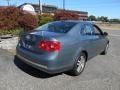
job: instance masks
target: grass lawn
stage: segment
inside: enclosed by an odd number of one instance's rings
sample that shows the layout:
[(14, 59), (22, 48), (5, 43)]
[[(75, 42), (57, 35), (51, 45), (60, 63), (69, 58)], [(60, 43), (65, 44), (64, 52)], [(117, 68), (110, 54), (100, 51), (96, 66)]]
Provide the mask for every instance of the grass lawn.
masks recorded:
[(120, 30), (120, 24), (97, 24), (101, 29), (114, 30)]

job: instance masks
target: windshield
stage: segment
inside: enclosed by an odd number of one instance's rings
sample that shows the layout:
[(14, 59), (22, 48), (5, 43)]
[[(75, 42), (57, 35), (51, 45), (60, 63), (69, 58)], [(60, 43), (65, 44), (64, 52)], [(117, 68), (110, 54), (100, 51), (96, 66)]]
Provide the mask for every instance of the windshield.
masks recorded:
[(62, 22), (54, 22), (48, 23), (39, 27), (36, 29), (34, 30), (39, 30), (53, 32), (66, 33), (69, 31), (78, 23), (74, 22), (64, 22), (60, 21)]

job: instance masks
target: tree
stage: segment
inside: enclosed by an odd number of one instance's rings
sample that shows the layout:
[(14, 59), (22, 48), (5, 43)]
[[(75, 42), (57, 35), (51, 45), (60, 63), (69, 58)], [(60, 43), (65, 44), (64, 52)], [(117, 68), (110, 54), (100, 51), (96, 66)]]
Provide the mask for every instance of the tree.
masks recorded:
[(113, 22), (116, 23), (120, 23), (120, 19), (110, 19), (109, 21), (113, 23)]
[(100, 17), (99, 18), (98, 16), (97, 21), (108, 22), (109, 21), (108, 17), (102, 16)]
[(96, 21), (96, 17), (94, 15), (90, 15), (88, 18), (88, 20), (92, 21)]

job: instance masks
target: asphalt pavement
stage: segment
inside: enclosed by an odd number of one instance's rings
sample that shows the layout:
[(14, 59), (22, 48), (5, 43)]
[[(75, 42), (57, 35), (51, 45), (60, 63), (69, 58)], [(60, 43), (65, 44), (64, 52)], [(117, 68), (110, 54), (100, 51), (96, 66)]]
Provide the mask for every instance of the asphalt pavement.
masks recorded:
[(50, 75), (38, 70), (31, 67), (25, 64), (18, 59), (12, 54), (4, 50), (1, 50), (0, 48), (0, 90), (120, 90), (120, 31), (110, 30), (104, 30), (107, 31), (109, 34), (110, 42), (110, 46), (108, 54), (104, 56), (105, 55), (99, 55), (96, 57), (87, 62), (86, 68), (85, 69), (83, 73), (79, 76), (74, 77), (66, 73), (63, 73), (54, 75)]

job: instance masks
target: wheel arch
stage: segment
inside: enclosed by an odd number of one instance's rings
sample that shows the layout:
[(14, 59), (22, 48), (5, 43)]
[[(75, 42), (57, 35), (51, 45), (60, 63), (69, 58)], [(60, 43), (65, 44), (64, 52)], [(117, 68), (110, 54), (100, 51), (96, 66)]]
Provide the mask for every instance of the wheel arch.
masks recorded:
[(86, 55), (86, 62), (88, 59), (88, 52), (85, 50), (80, 51)]
[(87, 62), (89, 55), (88, 57), (88, 52), (86, 50), (79, 48), (81, 49), (76, 50), (78, 51), (74, 54), (73, 60), (77, 60), (75, 59), (81, 54), (79, 53), (84, 53), (86, 56), (86, 60)]

